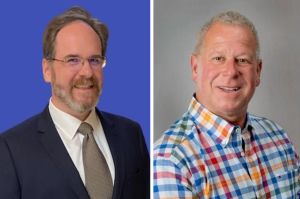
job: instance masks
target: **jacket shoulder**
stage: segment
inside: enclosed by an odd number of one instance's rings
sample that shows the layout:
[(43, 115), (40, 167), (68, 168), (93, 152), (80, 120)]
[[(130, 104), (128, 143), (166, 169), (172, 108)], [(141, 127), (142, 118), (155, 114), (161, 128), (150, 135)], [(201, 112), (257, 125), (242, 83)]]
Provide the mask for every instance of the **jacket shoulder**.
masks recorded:
[(140, 125), (135, 121), (126, 117), (119, 115), (110, 113), (103, 111), (98, 111), (98, 115), (100, 112), (100, 119), (103, 119), (109, 122), (119, 125), (126, 125), (138, 127), (140, 128)]
[(32, 131), (37, 129), (38, 121), (41, 116), (41, 114), (37, 114), (27, 119), (13, 127), (12, 127), (1, 133), (1, 136), (4, 138), (6, 138), (18, 136), (26, 134), (26, 132), (32, 132)]

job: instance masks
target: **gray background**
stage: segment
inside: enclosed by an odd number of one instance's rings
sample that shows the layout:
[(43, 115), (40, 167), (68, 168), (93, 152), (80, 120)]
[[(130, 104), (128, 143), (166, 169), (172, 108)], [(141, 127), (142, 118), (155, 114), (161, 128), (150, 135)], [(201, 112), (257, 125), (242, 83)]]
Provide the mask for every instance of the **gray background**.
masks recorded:
[(194, 91), (194, 84), (191, 78), (190, 58), (200, 27), (214, 15), (224, 11), (231, 10), (239, 11), (251, 20), (257, 28), (261, 46), (261, 54), (263, 62), (262, 76), (262, 80), (249, 106), (249, 111), (257, 115), (266, 117), (275, 121), (287, 130), (289, 136), (295, 145), (297, 152), (300, 153), (300, 134), (299, 130), (300, 118), (300, 28), (300, 1), (296, 0), (228, 0), (224, 1), (218, 0), (154, 0), (154, 45), (153, 49), (154, 53), (154, 116), (154, 141), (158, 139), (165, 130), (186, 111)]

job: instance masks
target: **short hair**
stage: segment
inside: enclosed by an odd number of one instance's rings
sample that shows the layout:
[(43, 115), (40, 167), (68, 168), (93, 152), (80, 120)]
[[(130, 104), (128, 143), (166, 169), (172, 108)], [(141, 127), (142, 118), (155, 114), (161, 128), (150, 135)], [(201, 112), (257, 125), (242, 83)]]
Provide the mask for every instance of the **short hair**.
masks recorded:
[(211, 27), (213, 25), (217, 22), (221, 22), (221, 23), (237, 25), (249, 27), (252, 32), (256, 43), (256, 57), (259, 58), (260, 56), (260, 47), (258, 35), (255, 27), (253, 23), (247, 18), (243, 15), (238, 12), (234, 11), (228, 11), (219, 14), (211, 18), (211, 20), (204, 24), (199, 32), (194, 52), (196, 54), (200, 52), (202, 47), (204, 38), (207, 32)]
[(46, 59), (52, 59), (55, 55), (55, 43), (56, 37), (59, 31), (64, 27), (72, 22), (79, 20), (84, 22), (88, 24), (96, 33), (100, 39), (101, 43), (101, 52), (104, 57), (106, 53), (107, 42), (108, 38), (108, 30), (107, 26), (97, 19), (92, 17), (89, 12), (84, 9), (83, 8), (78, 6), (74, 6), (67, 10), (63, 13), (62, 14), (55, 17), (51, 20), (45, 30), (43, 37), (43, 57)]

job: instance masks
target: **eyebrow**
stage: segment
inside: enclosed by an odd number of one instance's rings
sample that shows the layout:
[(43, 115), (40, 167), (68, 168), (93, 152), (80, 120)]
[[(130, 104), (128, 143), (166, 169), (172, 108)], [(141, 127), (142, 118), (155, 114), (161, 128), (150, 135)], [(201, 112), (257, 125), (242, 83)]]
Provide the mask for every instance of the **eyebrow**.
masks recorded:
[(243, 53), (242, 54), (235, 56), (238, 57), (245, 57), (251, 59), (255, 59), (255, 53), (254, 55), (250, 54), (252, 55), (244, 53)]
[(101, 58), (106, 57), (98, 54), (96, 54), (89, 57), (90, 58)]
[[(89, 58), (100, 58), (104, 57), (104, 56), (97, 54), (95, 54), (88, 57)], [(77, 54), (69, 54), (65, 56), (65, 58), (70, 57), (83, 57)]]
[(65, 58), (70, 57), (81, 57), (77, 54), (69, 54), (65, 56)]

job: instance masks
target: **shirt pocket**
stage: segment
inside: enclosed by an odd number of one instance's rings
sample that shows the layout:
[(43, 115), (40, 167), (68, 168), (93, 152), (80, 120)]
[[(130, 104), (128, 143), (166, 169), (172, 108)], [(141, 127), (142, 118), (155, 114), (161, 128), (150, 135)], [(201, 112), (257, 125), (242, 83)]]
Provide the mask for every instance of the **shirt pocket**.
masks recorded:
[(276, 196), (281, 196), (284, 198), (295, 198), (297, 197), (297, 193), (299, 193), (300, 189), (300, 172), (299, 168), (297, 169), (293, 169), (286, 171), (282, 173), (278, 173), (275, 177), (277, 182), (278, 183), (274, 184), (274, 191)]

